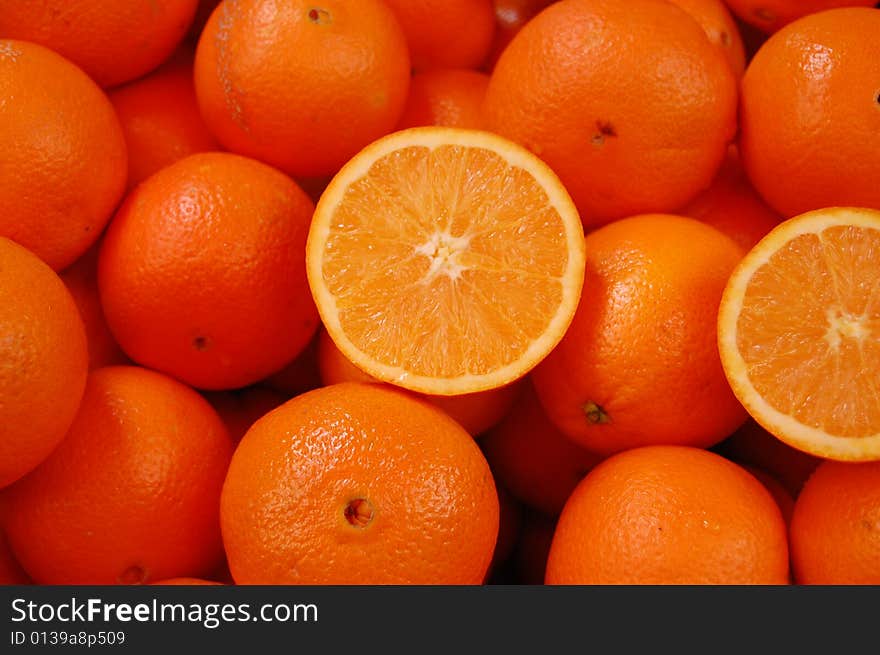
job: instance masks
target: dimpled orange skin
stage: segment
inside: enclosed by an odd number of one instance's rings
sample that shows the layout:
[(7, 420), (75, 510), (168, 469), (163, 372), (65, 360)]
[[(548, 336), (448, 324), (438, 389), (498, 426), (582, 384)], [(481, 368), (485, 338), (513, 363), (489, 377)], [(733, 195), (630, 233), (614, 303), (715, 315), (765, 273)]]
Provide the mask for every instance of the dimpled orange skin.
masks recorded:
[(880, 481), (880, 462), (860, 463), (847, 463), (827, 461), (819, 466), (805, 485), (796, 502), (791, 525), (791, 552), (795, 581), (800, 584), (853, 585), (880, 585)]
[(772, 36), (753, 58), (742, 81), (740, 150), (743, 164), (754, 186), (767, 203), (786, 218), (811, 210), (833, 206), (880, 208), (880, 72), (880, 9), (852, 8), (827, 11), (795, 21)]
[(194, 154), (160, 171), (131, 192), (114, 218), (103, 241), (99, 258), (99, 289), (107, 321), (120, 346), (135, 362), (170, 374), (194, 386), (206, 389), (238, 388), (256, 382), (285, 366), (307, 345), (319, 322), (305, 274), (305, 243), (313, 204), (291, 179), (265, 164), (229, 153)]
[(547, 564), (546, 584), (747, 584), (786, 585), (790, 581), (786, 527), (776, 502), (760, 482), (743, 469), (713, 453), (693, 448), (662, 446), (636, 449), (614, 456), (596, 467), (573, 492), (558, 522)]
[(434, 125), (441, 126), (480, 129), (482, 125), (481, 107), (488, 86), (489, 78), (486, 74), (466, 69), (438, 69), (415, 74), (411, 81), (409, 93), (403, 114), (398, 124), (397, 129), (412, 127)]
[[(505, 386), (486, 391), (454, 396), (431, 395), (411, 392), (414, 396), (422, 399), (439, 408), (461, 425), (469, 433), (474, 436), (480, 435), (500, 422), (510, 410), (519, 395), (519, 384), (513, 383)], [(318, 365), (322, 381), (326, 385), (348, 382), (379, 383), (376, 379), (361, 370), (347, 359), (335, 345), (326, 330), (321, 330), (318, 337)]]
[(101, 89), (78, 68), (52, 51), (31, 43), (0, 39), (0, 153), (0, 234), (24, 245), (57, 271), (71, 265), (98, 238), (124, 191), (126, 180), (126, 148), (121, 129), (112, 107)]
[(830, 9), (844, 7), (870, 7), (876, 5), (876, 0), (725, 0), (730, 10), (745, 22), (767, 33), (773, 33), (785, 25), (801, 17)]
[(736, 24), (730, 12), (722, 0), (669, 0), (692, 16), (703, 28), (708, 38), (724, 55), (736, 76), (740, 78), (744, 72), (746, 65), (746, 58), (744, 44)]
[(493, 72), (483, 109), (487, 128), (526, 146), (552, 167), (572, 195), (586, 227), (594, 227), (632, 214), (675, 210), (710, 183), (736, 130), (736, 79), (723, 55), (713, 46), (698, 23), (683, 10), (664, 0), (561, 0), (538, 14), (516, 35), (501, 56)]
[[(334, 174), (345, 162), (372, 141), (393, 130), (401, 114), (409, 86), (410, 62), (404, 36), (391, 10), (379, 0), (323, 0), (319, 2), (300, 0), (232, 0), (222, 2), (212, 14), (199, 41), (195, 65), (195, 85), (202, 116), (218, 140), (229, 150), (265, 161), (294, 176), (315, 177)], [(267, 12), (273, 20), (264, 21)]]
[(532, 373), (535, 388), (550, 419), (566, 436), (595, 453), (609, 454), (638, 446), (668, 444), (708, 447), (722, 440), (746, 420), (746, 412), (732, 393), (722, 369), (716, 343), (717, 312), (726, 282), (744, 253), (728, 236), (695, 220), (671, 215), (644, 215), (618, 221), (586, 236), (587, 259), (584, 294), (569, 330), (558, 346)]
[(219, 493), (232, 451), (232, 443), (216, 412), (195, 391), (159, 373), (135, 367), (108, 367), (91, 373), (79, 413), (62, 444), (37, 470), (9, 489), (9, 512), (6, 525), (9, 542), (25, 570), (40, 584), (123, 584), (144, 583), (173, 577), (206, 575), (220, 563), (222, 554), (218, 517)]
[(5, 487), (30, 471), (48, 456), (63, 438), (74, 418), (85, 386), (88, 363), (86, 334), (74, 300), (57, 275), (33, 254), (10, 240), (0, 237), (0, 487)]
[(205, 124), (198, 109), (193, 80), (192, 55), (185, 51), (179, 51), (171, 60), (150, 75), (113, 90), (108, 96), (119, 118), (125, 137), (128, 153), (129, 173), (128, 186), (129, 190), (160, 169), (190, 154), (221, 149)]
[(418, 71), (434, 68), (478, 68), (486, 59), (494, 37), (495, 21), (492, 0), (383, 0), (394, 11), (404, 32), (411, 55), (413, 68)]
[(0, 35), (42, 44), (74, 62), (103, 87), (112, 87), (140, 76), (152, 70), (168, 57), (183, 38), (195, 15), (197, 0), (54, 0), (27, 3), (19, 0), (0, 0)]
[(326, 387), (298, 396), (258, 421), (243, 438), (232, 460), (221, 497), (221, 520), (225, 547), (232, 575), (239, 584), (482, 584), (493, 554), (499, 523), (499, 506), (491, 471), (473, 440), (461, 427), (437, 409), (402, 392), (380, 385), (348, 383)]

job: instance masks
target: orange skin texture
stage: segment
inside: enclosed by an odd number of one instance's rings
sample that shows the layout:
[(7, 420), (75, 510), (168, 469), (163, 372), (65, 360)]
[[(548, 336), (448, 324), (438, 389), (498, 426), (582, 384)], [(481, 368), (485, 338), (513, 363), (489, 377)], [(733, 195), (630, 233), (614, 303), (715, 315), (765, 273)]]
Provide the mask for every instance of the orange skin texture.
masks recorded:
[(563, 0), (545, 9), (517, 34), (502, 54), (492, 74), (483, 109), (487, 128), (526, 146), (553, 168), (572, 196), (587, 229), (637, 213), (674, 211), (710, 184), (736, 131), (737, 81), (724, 56), (712, 45), (697, 22), (681, 9), (663, 0)]
[(719, 230), (734, 240), (747, 252), (784, 219), (769, 207), (753, 188), (742, 166), (735, 146), (730, 146), (727, 157), (711, 185), (697, 196), (681, 210), (681, 214), (697, 219)]
[[(506, 386), (485, 391), (455, 396), (445, 396), (406, 392), (439, 408), (463, 427), (471, 435), (478, 436), (501, 421), (510, 410), (518, 396), (519, 386), (514, 383)], [(356, 382), (381, 384), (377, 379), (364, 372), (348, 360), (335, 345), (326, 330), (321, 330), (318, 339), (318, 366), (323, 384), (330, 385), (345, 382)]]
[(768, 204), (786, 218), (811, 210), (832, 206), (880, 208), (880, 105), (877, 98), (880, 88), (880, 44), (875, 37), (880, 29), (880, 10), (866, 8), (835, 9), (804, 18), (780, 30), (769, 39), (751, 61), (742, 83), (740, 148), (743, 164), (754, 186)]
[(115, 365), (131, 364), (116, 342), (106, 322), (100, 300), (97, 282), (98, 242), (73, 264), (60, 274), (61, 279), (73, 298), (83, 322), (87, 339), (89, 370)]
[(603, 458), (584, 449), (568, 439), (549, 420), (535, 393), (532, 384), (527, 382), (513, 408), (501, 423), (488, 432), (480, 444), (497, 480), (522, 502), (549, 515), (558, 515), (571, 493), (584, 476)]
[(0, 487), (5, 487), (32, 470), (55, 449), (72, 423), (85, 387), (88, 365), (86, 333), (74, 300), (57, 275), (33, 254), (10, 240), (0, 237), (0, 400)]
[(9, 513), (6, 524), (9, 541), (25, 570), (40, 584), (132, 584), (183, 576), (204, 576), (221, 562), (222, 552), (218, 516), (219, 494), (232, 451), (232, 443), (217, 413), (195, 391), (162, 374), (135, 367), (110, 367), (91, 372), (80, 410), (64, 441), (38, 469), (9, 489)]
[(7, 37), (38, 43), (60, 54), (80, 67), (101, 86), (107, 88), (129, 81), (151, 71), (170, 55), (185, 35), (193, 19), (198, 0), (61, 0), (42, 0), (36, 3), (17, 0), (0, 0), (0, 33)]
[(504, 49), (528, 21), (549, 5), (553, 4), (554, 0), (494, 0), (493, 4), (495, 15), (495, 31), (490, 53), (485, 68), (491, 72)]
[(761, 30), (766, 33), (772, 33), (796, 19), (812, 14), (830, 9), (844, 7), (871, 7), (876, 4), (876, 0), (725, 0), (730, 10), (746, 23)]
[(306, 347), (319, 322), (305, 274), (305, 243), (313, 204), (292, 180), (265, 164), (228, 153), (194, 154), (158, 172), (131, 192), (112, 222), (102, 244), (99, 259), (99, 289), (107, 321), (120, 346), (137, 363), (167, 373), (191, 385), (206, 389), (232, 389), (252, 384), (285, 366)]
[[(226, 552), (232, 574), (237, 584), (482, 584), (495, 548), (499, 522), (499, 503), (489, 467), (472, 438), (460, 426), (434, 407), (400, 391), (374, 384), (344, 383), (312, 391), (295, 398), (258, 421), (245, 436), (234, 455), (221, 496), (221, 521)], [(363, 526), (348, 522), (345, 511), (359, 498), (367, 502)]]
[(824, 460), (791, 447), (768, 432), (753, 420), (749, 419), (741, 428), (718, 446), (719, 453), (738, 463), (754, 466), (769, 473), (783, 484), (793, 498), (797, 498), (804, 484), (819, 464)]
[(669, 0), (692, 16), (703, 28), (707, 36), (714, 46), (724, 55), (736, 76), (740, 78), (745, 71), (746, 63), (745, 47), (735, 22), (730, 12), (722, 0)]
[[(0, 234), (24, 245), (57, 271), (73, 263), (97, 240), (124, 192), (126, 180), (126, 148), (121, 128), (110, 103), (102, 90), (78, 68), (52, 51), (35, 44), (0, 39), (0, 116)], [(0, 3), (0, 16), (5, 12), (5, 3)], [(14, 3), (17, 8), (31, 3)]]
[(786, 524), (790, 524), (793, 513), (795, 501), (791, 494), (780, 481), (765, 471), (749, 466), (744, 466), (744, 468), (761, 482), (777, 503)]
[[(372, 141), (392, 131), (401, 114), (409, 87), (410, 63), (405, 38), (391, 10), (379, 0), (327, 0), (319, 3), (303, 0), (232, 0), (221, 3), (211, 16), (199, 41), (195, 64), (195, 85), (202, 114), (211, 131), (227, 149), (271, 164), (294, 176), (315, 177), (334, 174), (345, 162)], [(273, 21), (264, 21), (268, 11)]]
[(800, 584), (867, 585), (880, 585), (880, 532), (877, 525), (880, 520), (880, 462), (860, 463), (847, 463), (827, 461), (821, 464), (805, 485), (796, 503), (791, 524), (791, 552), (795, 581)]
[(238, 443), (244, 435), (257, 420), (286, 401), (289, 397), (271, 389), (259, 387), (251, 387), (244, 389), (232, 391), (210, 392), (203, 394), (217, 412), (227, 429), (234, 443)]
[(546, 566), (556, 527), (556, 518), (546, 516), (536, 512), (526, 512), (523, 518), (523, 523), (516, 549), (515, 558), (515, 572), (518, 584), (533, 585), (544, 585)]
[(115, 109), (124, 133), (128, 152), (129, 190), (160, 169), (191, 154), (219, 150), (219, 146), (202, 119), (197, 104), (193, 80), (192, 57), (182, 50), (177, 56), (148, 76), (111, 91), (108, 96)]
[(532, 373), (535, 388), (548, 415), (562, 433), (591, 451), (606, 455), (639, 446), (667, 444), (708, 447), (722, 440), (746, 420), (747, 415), (728, 385), (717, 350), (716, 322), (722, 291), (744, 252), (728, 237), (696, 220), (672, 215), (643, 215), (615, 222), (586, 236), (587, 259), (584, 292), (572, 323), (563, 340)]
[(755, 477), (722, 457), (700, 449), (672, 446), (658, 446), (635, 449), (610, 458), (594, 469), (575, 490), (560, 517), (547, 563), (546, 584), (789, 584), (789, 569), (786, 525), (773, 497)]
[(413, 69), (419, 71), (435, 68), (478, 68), (486, 59), (492, 44), (495, 28), (495, 18), (492, 0), (384, 0), (386, 4), (393, 10), (403, 30), (411, 56)]
[(398, 124), (398, 129), (430, 125), (478, 129), (482, 128), (482, 118), (481, 109), (490, 78), (486, 74), (466, 69), (438, 69), (415, 74), (411, 81), (409, 93), (403, 114)]
[(179, 578), (174, 578), (152, 583), (153, 585), (172, 586), (222, 586), (223, 583), (196, 578), (186, 577), (181, 577)]

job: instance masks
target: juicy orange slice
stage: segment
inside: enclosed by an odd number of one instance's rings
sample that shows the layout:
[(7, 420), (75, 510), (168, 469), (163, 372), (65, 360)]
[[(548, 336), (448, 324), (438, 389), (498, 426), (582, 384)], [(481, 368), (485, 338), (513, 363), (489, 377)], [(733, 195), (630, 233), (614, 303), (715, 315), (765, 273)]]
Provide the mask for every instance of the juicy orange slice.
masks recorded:
[(780, 225), (755, 246), (732, 275), (722, 299), (718, 325), (721, 359), (732, 389), (751, 415), (766, 429), (793, 447), (829, 459), (856, 461), (880, 460), (880, 212), (868, 209), (832, 208), (805, 213)]
[(361, 369), (380, 380), (423, 393), (451, 396), (499, 387), (525, 375), (558, 343), (569, 325), (579, 301), (585, 268), (584, 237), (578, 213), (565, 189), (550, 169), (530, 152), (499, 136), (479, 131), (444, 128), (417, 128), (398, 132), (376, 141), (353, 158), (334, 178), (318, 202), (306, 247), (309, 284), (327, 331), (341, 352)]

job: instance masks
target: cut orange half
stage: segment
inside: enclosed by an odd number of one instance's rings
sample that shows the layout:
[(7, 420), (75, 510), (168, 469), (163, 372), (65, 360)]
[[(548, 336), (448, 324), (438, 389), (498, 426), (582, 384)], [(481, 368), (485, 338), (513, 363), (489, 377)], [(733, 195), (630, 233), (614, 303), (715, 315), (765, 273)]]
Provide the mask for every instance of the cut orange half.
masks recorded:
[(566, 190), (549, 167), (525, 149), (501, 137), (480, 131), (433, 127), (404, 130), (378, 140), (356, 155), (334, 178), (321, 197), (312, 222), (307, 245), (307, 268), (311, 291), (331, 339), (349, 360), (373, 377), (411, 390), (438, 395), (456, 395), (496, 388), (522, 377), (552, 350), (569, 326), (580, 297), (585, 265), (584, 238), (579, 216)]
[(735, 270), (724, 293), (719, 314), (719, 346), (723, 367), (735, 394), (758, 423), (781, 440), (798, 449), (824, 458), (852, 461), (880, 460), (880, 211), (851, 208), (830, 208), (807, 213), (781, 224), (754, 247)]

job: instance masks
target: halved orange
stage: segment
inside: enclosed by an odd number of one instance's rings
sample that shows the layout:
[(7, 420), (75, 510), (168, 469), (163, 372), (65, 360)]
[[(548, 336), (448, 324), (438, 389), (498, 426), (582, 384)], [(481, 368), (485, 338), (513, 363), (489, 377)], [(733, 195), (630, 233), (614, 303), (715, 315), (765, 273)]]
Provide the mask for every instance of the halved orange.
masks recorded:
[(828, 208), (807, 213), (782, 223), (755, 246), (735, 270), (722, 297), (718, 325), (719, 348), (724, 369), (735, 394), (758, 423), (781, 440), (798, 449), (824, 458), (853, 461), (880, 460), (880, 211), (855, 208)]
[(570, 323), (581, 295), (585, 264), (583, 232), (576, 209), (564, 187), (547, 165), (523, 148), (499, 136), (480, 131), (431, 127), (403, 130), (374, 142), (348, 162), (330, 183), (317, 205), (307, 243), (307, 270), (312, 293), (330, 337), (347, 358), (373, 377), (411, 390), (438, 395), (456, 395), (500, 387), (526, 374), (556, 346)]

